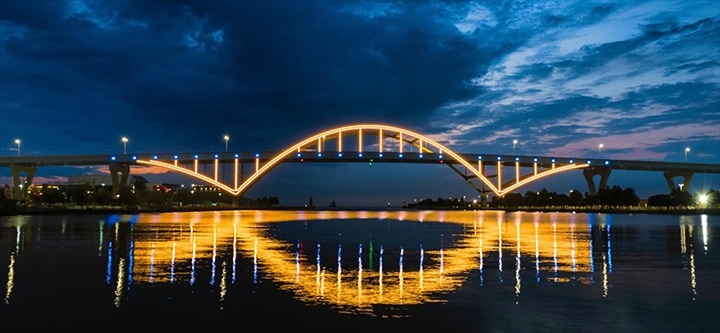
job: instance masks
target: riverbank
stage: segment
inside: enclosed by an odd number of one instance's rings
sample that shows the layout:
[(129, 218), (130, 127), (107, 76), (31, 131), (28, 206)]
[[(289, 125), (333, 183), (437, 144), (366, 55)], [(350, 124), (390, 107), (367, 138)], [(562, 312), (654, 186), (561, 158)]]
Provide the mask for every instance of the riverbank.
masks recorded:
[(241, 207), (231, 206), (203, 206), (165, 207), (133, 207), (111, 206), (73, 206), (51, 207), (33, 207), (16, 205), (8, 209), (0, 210), (0, 215), (47, 215), (78, 214), (127, 214), (150, 213), (177, 212), (208, 211), (249, 210), (309, 210), (316, 211), (320, 210), (371, 211), (422, 210), (438, 211), (443, 210), (481, 210), (514, 212), (512, 211), (550, 213), (555, 212), (578, 213), (635, 214), (693, 215), (720, 215), (720, 208), (690, 208), (668, 207), (650, 207), (646, 208), (636, 207), (573, 207), (569, 208), (559, 207), (484, 208), (477, 207), (473, 208), (437, 207), (428, 206), (424, 207), (356, 207), (352, 206), (344, 207), (332, 207), (282, 206), (245, 206)]

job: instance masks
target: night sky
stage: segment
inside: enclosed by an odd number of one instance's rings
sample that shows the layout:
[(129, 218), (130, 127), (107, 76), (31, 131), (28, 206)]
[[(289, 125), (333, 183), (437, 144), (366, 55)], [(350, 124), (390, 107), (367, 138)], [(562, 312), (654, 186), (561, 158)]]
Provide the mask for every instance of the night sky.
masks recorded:
[[(426, 135), (460, 153), (513, 154), (513, 140), (517, 140), (516, 154), (661, 161), (684, 162), (688, 147), (687, 162), (720, 164), (720, 1), (184, 1), (1, 0), (0, 6), (0, 156), (17, 155), (16, 139), (21, 139), (21, 155), (110, 154), (123, 152), (122, 136), (128, 137), (127, 153), (160, 152), (223, 152), (227, 134), (231, 152), (281, 150), (311, 135), (344, 124), (379, 123), (401, 127)], [(282, 204), (301, 204), (312, 195), (319, 206), (334, 200), (340, 205), (400, 204), (419, 198), (478, 196), (467, 183), (445, 165), (284, 164), (253, 186), (247, 197), (278, 196)], [(641, 197), (669, 192), (661, 173), (613, 171), (608, 184), (634, 188)], [(587, 189), (580, 170), (517, 191), (546, 189), (561, 192)], [(104, 171), (88, 168), (39, 168), (34, 183), (65, 181), (67, 176)], [(720, 176), (695, 174), (690, 190), (720, 189)], [(132, 169), (152, 182), (186, 181), (158, 170)], [(9, 168), (1, 168), (0, 183), (11, 182)]]

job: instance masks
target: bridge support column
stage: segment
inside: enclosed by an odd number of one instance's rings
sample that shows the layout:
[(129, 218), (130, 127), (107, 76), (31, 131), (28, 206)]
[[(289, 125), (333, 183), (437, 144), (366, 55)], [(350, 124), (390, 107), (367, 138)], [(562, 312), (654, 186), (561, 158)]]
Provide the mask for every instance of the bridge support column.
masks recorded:
[[(36, 169), (36, 165), (24, 164), (11, 164), (10, 168), (13, 181), (13, 199), (21, 201), (27, 199), (28, 187), (32, 182)], [(26, 175), (25, 180), (21, 183), (20, 179), (20, 175), (23, 171)]]
[(681, 192), (682, 191), (688, 192), (689, 188), (691, 179), (694, 173), (688, 170), (678, 170), (674, 171), (665, 171), (664, 176), (666, 180), (669, 187), (671, 193), (676, 187), (674, 183), (673, 179), (678, 176), (683, 177), (683, 181), (679, 184)]
[[(113, 163), (109, 165), (111, 176), (113, 190), (113, 194), (119, 194), (126, 184), (130, 173), (130, 168), (128, 164), (120, 163)], [(120, 177), (117, 175), (120, 174)]]
[[(607, 183), (611, 170), (609, 167), (591, 167), (583, 169), (583, 174), (587, 182), (589, 190), (589, 195), (596, 195), (598, 190), (607, 187)], [(600, 174), (600, 183), (596, 189), (593, 177)]]

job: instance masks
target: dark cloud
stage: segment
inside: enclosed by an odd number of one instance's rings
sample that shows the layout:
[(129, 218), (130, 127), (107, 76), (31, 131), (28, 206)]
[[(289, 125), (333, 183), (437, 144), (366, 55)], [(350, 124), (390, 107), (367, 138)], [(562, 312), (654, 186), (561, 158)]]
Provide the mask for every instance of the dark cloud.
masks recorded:
[[(451, 142), (458, 151), (504, 151), (512, 137), (521, 138), (524, 151), (591, 151), (604, 136), (646, 135), (642, 141), (655, 145), (643, 151), (679, 151), (688, 144), (707, 164), (720, 162), (720, 133), (705, 130), (720, 123), (720, 5), (709, 2), (697, 3), (636, 2), (630, 3), (532, 1), (428, 1), (406, 2), (380, 1), (37, 1), (4, 1), (0, 3), (0, 135), (0, 154), (12, 154), (13, 138), (22, 137), (28, 154), (104, 153), (120, 149), (119, 137), (128, 135), (133, 151), (217, 150), (223, 147), (222, 135), (229, 134), (234, 149), (278, 150), (316, 132), (349, 123), (371, 122), (395, 124)], [(676, 129), (678, 124), (688, 124), (694, 132), (660, 137), (663, 127)], [(670, 153), (645, 157), (678, 160), (682, 157)]]

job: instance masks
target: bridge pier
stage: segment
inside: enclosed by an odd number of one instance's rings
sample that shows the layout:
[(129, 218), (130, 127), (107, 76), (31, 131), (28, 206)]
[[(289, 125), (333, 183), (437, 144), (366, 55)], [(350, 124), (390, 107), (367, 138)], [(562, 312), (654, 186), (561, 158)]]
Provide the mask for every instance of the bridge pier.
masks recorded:
[[(28, 187), (32, 182), (36, 170), (36, 166), (31, 164), (11, 164), (10, 168), (13, 181), (13, 198), (20, 201), (27, 199)], [(20, 175), (23, 171), (26, 175), (25, 180), (21, 183), (20, 179)]]
[[(127, 183), (130, 171), (130, 165), (123, 163), (109, 163), (109, 168), (111, 175), (112, 186), (113, 190), (113, 194), (118, 195)], [(120, 177), (117, 175), (120, 174)]]
[[(583, 170), (583, 175), (585, 178), (588, 185), (590, 195), (596, 195), (598, 190), (607, 187), (607, 183), (611, 170), (609, 167), (595, 166), (597, 167), (588, 167)], [(596, 189), (593, 177), (600, 174), (600, 183)]]
[(673, 179), (678, 176), (683, 177), (683, 181), (679, 184), (681, 192), (682, 191), (688, 192), (689, 188), (691, 179), (694, 173), (688, 170), (677, 170), (673, 171), (665, 171), (664, 176), (666, 180), (669, 187), (671, 193), (676, 187), (674, 183)]

